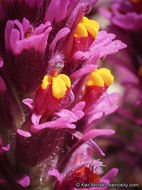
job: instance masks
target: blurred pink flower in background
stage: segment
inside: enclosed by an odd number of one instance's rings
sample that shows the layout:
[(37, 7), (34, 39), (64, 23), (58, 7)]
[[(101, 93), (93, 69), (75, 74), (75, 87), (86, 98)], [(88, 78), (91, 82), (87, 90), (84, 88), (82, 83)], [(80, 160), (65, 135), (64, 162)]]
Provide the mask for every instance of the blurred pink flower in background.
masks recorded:
[[(99, 123), (104, 118), (118, 109), (116, 103), (119, 99), (119, 94), (114, 92), (108, 94), (107, 90), (113, 82), (114, 77), (110, 70), (100, 65), (99, 61), (107, 56), (117, 52), (122, 49), (126, 48), (126, 44), (115, 38), (115, 34), (104, 31), (99, 29), (99, 23), (84, 16), (89, 13), (97, 0), (84, 1), (86, 0), (54, 0), (48, 1), (46, 0), (34, 1), (9, 0), (0, 2), (0, 23), (1, 27), (0, 34), (0, 132), (3, 137), (4, 144), (9, 144), (3, 147), (2, 139), (0, 145), (0, 187), (4, 189), (42, 189), (46, 188), (53, 189), (76, 189), (75, 182), (98, 183), (104, 183), (105, 187), (101, 189), (107, 189), (111, 180), (117, 175), (118, 169), (114, 168), (103, 175), (103, 162), (95, 157), (100, 156), (105, 156), (105, 154), (96, 142), (95, 138), (107, 135), (113, 135), (116, 130), (101, 128), (97, 128), (95, 124)], [(54, 176), (58, 179), (56, 179), (50, 176)]]

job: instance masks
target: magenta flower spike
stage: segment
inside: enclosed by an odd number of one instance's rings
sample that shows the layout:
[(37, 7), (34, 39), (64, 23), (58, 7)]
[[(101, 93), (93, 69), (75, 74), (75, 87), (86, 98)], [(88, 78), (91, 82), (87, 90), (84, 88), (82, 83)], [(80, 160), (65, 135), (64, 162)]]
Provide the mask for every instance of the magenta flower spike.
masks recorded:
[[(115, 39), (115, 35), (99, 29), (99, 22), (90, 19), (86, 16), (96, 4), (97, 0), (53, 0), (49, 1), (43, 0), (35, 1), (37, 0), (5, 0), (0, 2), (0, 77), (0, 134), (3, 136), (4, 142), (8, 146), (4, 146), (0, 137), (0, 189), (27, 190), (42, 190), (46, 189), (53, 190), (73, 190), (77, 189), (76, 183), (87, 183), (104, 184), (104, 189), (108, 189), (109, 184), (118, 173), (118, 169), (114, 168), (107, 173), (103, 171), (104, 165), (100, 158), (106, 154), (99, 142), (102, 137), (108, 136), (108, 138), (115, 133), (115, 130), (103, 127), (98, 129), (96, 124), (104, 118), (118, 109), (116, 104), (119, 99), (119, 94), (114, 92), (109, 94), (107, 91), (115, 79), (110, 69), (99, 65), (99, 61), (110, 54), (116, 53), (127, 46), (119, 40)], [(96, 159), (97, 155), (100, 159)]]

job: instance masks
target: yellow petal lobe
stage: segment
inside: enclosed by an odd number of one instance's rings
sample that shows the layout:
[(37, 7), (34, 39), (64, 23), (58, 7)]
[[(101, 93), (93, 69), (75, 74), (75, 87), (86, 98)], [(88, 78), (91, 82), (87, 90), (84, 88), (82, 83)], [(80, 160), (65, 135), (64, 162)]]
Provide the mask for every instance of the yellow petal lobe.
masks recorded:
[(96, 72), (92, 72), (87, 83), (87, 86), (93, 86), (104, 87), (104, 82), (101, 76)]
[(47, 85), (51, 84), (52, 86), (52, 95), (57, 99), (63, 98), (64, 97), (68, 87), (69, 88), (71, 87), (71, 83), (70, 79), (67, 75), (63, 74), (59, 74), (59, 76), (57, 72), (55, 72), (53, 76), (49, 75), (45, 75), (42, 81), (41, 87), (43, 91), (44, 90), (49, 86)]
[(65, 94), (67, 89), (65, 82), (60, 78), (53, 77), (52, 82), (52, 91), (53, 95), (56, 99), (60, 99), (60, 98), (64, 97)]
[(96, 70), (99, 74), (103, 73), (107, 72), (105, 73), (111, 74), (111, 71), (108, 69), (103, 67), (103, 68), (98, 69), (98, 71), (96, 68)]
[(91, 86), (104, 87), (105, 84), (107, 87), (111, 85), (114, 79), (114, 78), (109, 69), (105, 68), (100, 68), (102, 69), (97, 69), (99, 70), (95, 69), (93, 70), (90, 75), (87, 83), (87, 86)]
[(68, 88), (72, 87), (71, 86), (71, 82), (70, 79), (67, 75), (63, 74), (61, 74), (57, 76), (57, 78), (61, 78), (65, 83)]
[(93, 38), (97, 38), (96, 37), (98, 33), (99, 28), (99, 24), (94, 20), (90, 20), (89, 22), (85, 22), (84, 24), (88, 32), (89, 34), (90, 32), (90, 34)]
[(101, 76), (103, 80), (106, 85), (106, 86), (110, 86), (114, 80), (114, 78), (109, 69), (103, 68), (101, 69), (100, 69), (97, 71), (100, 76)]
[(46, 89), (49, 84), (51, 84), (52, 80), (52, 76), (50, 75), (45, 75), (42, 81), (41, 87), (44, 91)]
[(96, 38), (97, 35), (99, 30), (99, 23), (94, 20), (91, 20), (86, 17), (82, 17), (82, 19), (81, 19), (79, 24), (78, 24), (74, 33), (74, 37), (86, 37), (88, 36), (88, 32), (93, 38)]
[(74, 33), (74, 37), (87, 37), (88, 35), (88, 33), (86, 27), (85, 28), (84, 24), (80, 23), (77, 25), (77, 27)]

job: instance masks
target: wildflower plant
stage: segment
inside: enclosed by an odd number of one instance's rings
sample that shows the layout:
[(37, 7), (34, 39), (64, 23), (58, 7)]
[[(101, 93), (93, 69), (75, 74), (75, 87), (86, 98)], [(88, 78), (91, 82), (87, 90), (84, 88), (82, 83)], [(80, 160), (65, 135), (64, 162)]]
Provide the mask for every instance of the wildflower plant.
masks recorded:
[[(107, 115), (113, 113), (117, 108), (116, 103), (120, 97), (118, 93), (107, 94), (107, 88), (113, 83), (114, 77), (110, 70), (98, 64), (99, 60), (110, 54), (114, 54), (127, 46), (119, 40), (114, 40), (115, 36), (114, 34), (99, 30), (99, 22), (89, 19), (85, 16), (95, 4), (97, 0), (84, 1), (86, 0), (50, 0), (52, 1), (42, 0), (36, 1), (18, 0), (0, 1), (0, 110), (0, 132), (2, 136), (0, 138), (0, 189), (54, 189), (61, 190), (78, 189), (77, 183), (99, 183), (105, 185), (100, 189), (107, 189), (110, 182), (116, 175), (118, 171), (116, 168), (111, 169), (107, 174), (103, 174), (103, 163), (93, 156), (94, 153), (103, 156), (105, 155), (101, 149), (95, 142), (95, 138), (104, 135), (111, 135), (116, 132), (111, 129), (96, 129), (94, 125)], [(93, 187), (88, 187), (88, 189), (96, 189)]]

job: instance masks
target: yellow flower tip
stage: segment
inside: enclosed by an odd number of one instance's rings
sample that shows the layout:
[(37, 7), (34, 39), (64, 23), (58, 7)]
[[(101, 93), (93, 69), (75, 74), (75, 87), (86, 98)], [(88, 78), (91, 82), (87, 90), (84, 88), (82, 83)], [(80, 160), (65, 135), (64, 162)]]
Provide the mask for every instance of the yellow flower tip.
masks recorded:
[(94, 69), (90, 75), (87, 83), (87, 86), (91, 86), (104, 87), (104, 85), (109, 86), (111, 85), (114, 79), (114, 78), (109, 69), (103, 68), (99, 69)]
[(52, 88), (52, 92), (53, 96), (57, 99), (63, 98), (66, 92), (67, 88), (65, 83), (61, 78), (53, 77)]
[(52, 91), (53, 95), (56, 99), (59, 99), (64, 97), (67, 90), (67, 86), (69, 88), (71, 87), (71, 83), (70, 79), (67, 75), (63, 74), (59, 74), (57, 77), (53, 77), (52, 87)]
[(142, 64), (139, 68), (138, 72), (138, 76), (141, 77), (142, 77)]
[(107, 85), (105, 86), (110, 86), (114, 80), (114, 77), (111, 73), (109, 69), (105, 68), (102, 68), (97, 71), (103, 79), (105, 84)]
[(49, 75), (45, 75), (42, 81), (41, 87), (43, 91), (44, 90), (45, 90), (49, 84), (52, 84), (52, 95), (57, 99), (63, 98), (67, 90), (67, 88), (70, 88), (71, 87), (71, 83), (70, 79), (67, 75), (63, 74), (59, 74), (59, 76), (57, 72), (55, 72), (53, 76)]
[(84, 23), (89, 21), (90, 20), (86, 17), (82, 17), (81, 22), (83, 22)]
[(106, 73), (111, 74), (111, 71), (108, 69), (103, 67), (103, 68), (98, 69), (97, 72), (100, 73)]
[(99, 23), (94, 20), (91, 20), (86, 17), (83, 17), (80, 22), (77, 26), (76, 29), (74, 33), (74, 37), (86, 37), (88, 36), (88, 32), (93, 38), (96, 38), (97, 35), (99, 30)]
[(75, 32), (74, 33), (74, 37), (87, 37), (88, 35), (87, 29), (86, 28), (83, 23), (79, 23), (76, 28)]
[(63, 74), (61, 74), (57, 76), (57, 78), (61, 78), (69, 89), (71, 87), (71, 83), (70, 79), (67, 75)]
[(94, 20), (89, 20), (89, 21), (84, 23), (85, 26), (88, 32), (89, 34), (90, 32), (90, 35), (94, 38), (96, 38), (97, 35), (99, 30), (99, 24)]
[(52, 76), (50, 75), (45, 75), (42, 81), (41, 87), (44, 91), (46, 89), (49, 84), (51, 84), (52, 80)]
[(93, 72), (92, 72), (87, 83), (87, 86), (93, 86), (104, 87), (104, 82), (101, 76), (95, 71)]

